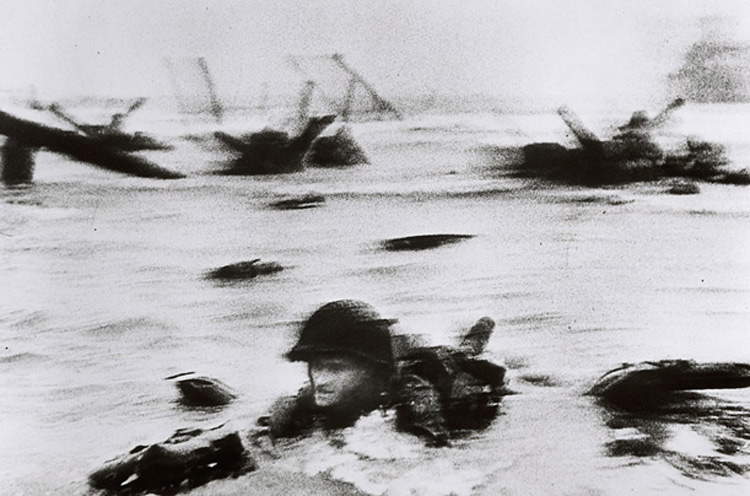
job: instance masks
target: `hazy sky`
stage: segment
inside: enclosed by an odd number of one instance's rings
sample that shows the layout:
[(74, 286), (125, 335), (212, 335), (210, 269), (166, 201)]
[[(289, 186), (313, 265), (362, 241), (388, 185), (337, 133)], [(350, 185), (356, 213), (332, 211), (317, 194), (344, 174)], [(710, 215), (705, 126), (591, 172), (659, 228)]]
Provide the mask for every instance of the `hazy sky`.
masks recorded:
[(631, 101), (663, 99), (663, 77), (676, 68), (685, 49), (700, 33), (696, 19), (706, 15), (730, 15), (736, 22), (735, 36), (749, 40), (750, 0), (690, 0), (377, 0), (359, 1), (307, 0), (182, 1), (5, 0), (0, 18), (1, 88), (26, 88), (35, 85), (41, 98), (70, 94), (153, 95), (170, 93), (169, 80), (163, 62), (164, 56), (206, 56), (220, 91), (225, 94), (255, 94), (266, 80), (274, 91), (295, 91), (299, 84), (284, 62), (284, 55), (340, 52), (387, 96), (420, 93), (482, 93), (507, 98), (576, 101), (592, 98)]

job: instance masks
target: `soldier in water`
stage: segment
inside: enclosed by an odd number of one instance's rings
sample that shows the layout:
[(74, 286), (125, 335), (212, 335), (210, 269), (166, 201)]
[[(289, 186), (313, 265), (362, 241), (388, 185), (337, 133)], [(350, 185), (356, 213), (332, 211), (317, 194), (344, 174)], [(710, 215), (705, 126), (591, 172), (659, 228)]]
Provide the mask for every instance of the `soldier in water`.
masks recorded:
[(266, 427), (271, 437), (290, 437), (302, 435), (315, 428), (334, 429), (353, 425), (358, 418), (379, 408), (395, 408), (398, 428), (426, 438), (429, 443), (440, 446), (448, 444), (452, 429), (479, 428), (487, 425), (496, 414), (500, 397), (504, 392), (504, 368), (476, 357), (491, 333), (494, 323), (488, 318), (481, 319), (464, 338), (460, 348), (440, 347), (418, 347), (401, 354), (397, 360), (394, 354), (391, 327), (395, 320), (382, 318), (373, 307), (361, 301), (340, 300), (323, 305), (303, 325), (298, 341), (286, 355), (287, 360), (307, 362), (309, 383), (295, 396), (281, 398), (274, 403), (268, 416), (259, 419), (259, 424)]

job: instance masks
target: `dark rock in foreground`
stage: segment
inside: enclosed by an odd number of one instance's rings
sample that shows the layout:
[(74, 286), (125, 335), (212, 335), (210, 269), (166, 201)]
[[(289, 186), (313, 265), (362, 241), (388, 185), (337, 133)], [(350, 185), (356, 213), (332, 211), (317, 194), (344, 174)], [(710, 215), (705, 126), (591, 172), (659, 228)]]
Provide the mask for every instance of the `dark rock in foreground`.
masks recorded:
[(284, 210), (297, 209), (303, 209), (319, 207), (325, 202), (325, 198), (321, 195), (311, 194), (298, 197), (281, 200), (270, 203), (271, 208)]
[(239, 262), (234, 264), (230, 264), (210, 271), (207, 275), (208, 279), (223, 280), (236, 280), (253, 278), (259, 275), (269, 274), (282, 271), (283, 267), (279, 264), (275, 262), (260, 262), (260, 259), (255, 259), (251, 261)]
[(475, 235), (459, 234), (430, 234), (388, 239), (383, 242), (383, 248), (390, 251), (417, 250), (428, 249), (438, 247), (446, 244), (455, 243), (467, 239), (473, 238)]
[(238, 476), (256, 470), (256, 462), (246, 451), (238, 432), (229, 432), (219, 427), (207, 430), (195, 429), (180, 429), (165, 441), (147, 446), (137, 446), (127, 454), (111, 461), (89, 476), (89, 483), (93, 488), (104, 490), (110, 494), (127, 495), (148, 493), (163, 494), (173, 494), (179, 491), (199, 486), (215, 479)]
[(178, 380), (176, 384), (182, 396), (180, 400), (183, 404), (190, 406), (222, 406), (228, 404), (236, 398), (236, 394), (226, 385), (219, 380), (202, 376)]
[(750, 364), (727, 362), (698, 363), (690, 360), (664, 360), (655, 362), (641, 362), (637, 364), (626, 364), (603, 375), (586, 394), (602, 398), (619, 407), (632, 410), (646, 410), (663, 401), (665, 396), (676, 391), (711, 389), (739, 388), (750, 387)]

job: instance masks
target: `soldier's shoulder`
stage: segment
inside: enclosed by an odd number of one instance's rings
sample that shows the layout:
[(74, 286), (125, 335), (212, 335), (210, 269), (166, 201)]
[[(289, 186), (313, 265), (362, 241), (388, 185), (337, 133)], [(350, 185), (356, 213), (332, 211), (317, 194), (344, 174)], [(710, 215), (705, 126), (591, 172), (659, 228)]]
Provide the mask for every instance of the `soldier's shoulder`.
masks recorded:
[(289, 395), (280, 397), (274, 401), (269, 409), (267, 414), (258, 419), (258, 425), (269, 428), (271, 434), (275, 437), (292, 437), (300, 434), (309, 426), (313, 423), (314, 419), (312, 391), (310, 387), (304, 387), (295, 395)]

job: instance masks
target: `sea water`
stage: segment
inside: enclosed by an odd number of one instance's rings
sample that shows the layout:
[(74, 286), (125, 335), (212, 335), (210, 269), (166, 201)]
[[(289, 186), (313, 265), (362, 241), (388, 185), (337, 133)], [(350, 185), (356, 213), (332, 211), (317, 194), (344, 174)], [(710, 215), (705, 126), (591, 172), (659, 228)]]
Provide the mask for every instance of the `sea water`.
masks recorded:
[[(148, 153), (156, 163), (190, 173), (187, 179), (167, 181), (122, 177), (40, 151), (33, 187), (0, 190), (0, 478), (3, 494), (80, 494), (87, 491), (86, 476), (105, 461), (138, 445), (161, 441), (179, 427), (230, 424), (246, 430), (279, 394), (294, 393), (306, 378), (303, 365), (286, 363), (281, 356), (294, 342), (301, 321), (322, 303), (339, 298), (364, 299), (398, 322), (397, 330), (422, 334), (430, 343), (450, 343), (482, 315), (498, 322), (487, 353), (509, 369), (510, 387), (519, 393), (503, 399), (499, 417), (486, 429), (442, 449), (428, 448), (415, 438), (392, 430), (393, 417), (376, 413), (341, 433), (345, 442), (333, 446), (322, 435), (283, 444), (276, 468), (346, 481), (371, 494), (748, 494), (748, 476), (705, 476), (683, 472), (660, 457), (609, 457), (604, 446), (619, 434), (605, 426), (607, 412), (583, 393), (601, 373), (624, 362), (670, 358), (750, 362), (750, 187), (702, 184), (699, 196), (664, 195), (669, 184), (635, 184), (609, 188), (581, 188), (511, 178), (487, 154), (488, 147), (538, 141), (571, 142), (555, 115), (422, 115), (404, 121), (354, 124), (352, 129), (372, 164), (340, 169), (309, 169), (297, 174), (261, 177), (227, 177), (207, 174), (224, 156), (212, 147), (176, 138), (185, 121), (170, 115), (151, 120), (151, 130), (174, 136), (175, 151)], [(725, 143), (738, 169), (748, 158), (748, 106), (689, 106), (666, 140), (695, 133)], [(224, 410), (190, 410), (178, 405), (175, 385), (164, 377), (189, 370), (220, 379), (238, 391), (239, 399)], [(218, 283), (204, 277), (213, 267), (256, 258), (280, 263), (286, 270), (244, 282)], [(432, 233), (474, 234), (474, 238), (432, 250), (388, 252), (379, 243), (387, 238)], [(321, 208), (280, 211), (267, 207), (271, 201), (313, 191), (327, 198)], [(713, 449), (684, 429), (671, 437), (681, 450), (697, 456)], [(587, 115), (600, 133), (628, 115)], [(241, 478), (214, 485), (215, 494), (241, 494)], [(750, 393), (719, 393), (750, 407)], [(528, 376), (546, 376), (543, 385), (523, 381)], [(748, 463), (738, 454), (729, 460)]]

